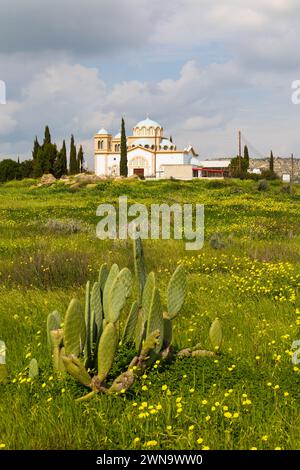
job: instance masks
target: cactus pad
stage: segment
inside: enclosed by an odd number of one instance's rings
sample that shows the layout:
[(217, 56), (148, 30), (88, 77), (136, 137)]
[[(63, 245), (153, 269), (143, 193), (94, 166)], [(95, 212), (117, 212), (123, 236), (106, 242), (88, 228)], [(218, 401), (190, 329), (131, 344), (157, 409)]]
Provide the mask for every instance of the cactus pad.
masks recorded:
[(138, 295), (139, 303), (141, 303), (142, 296), (146, 280), (146, 274), (147, 276), (143, 249), (141, 238), (139, 236), (138, 238), (133, 240), (133, 253), (134, 259), (135, 273), (137, 281)]
[(147, 279), (144, 287), (142, 299), (142, 305), (144, 317), (145, 322), (149, 317), (152, 297), (155, 286), (155, 275), (152, 271), (147, 277)]
[(123, 268), (120, 272), (115, 279), (111, 287), (109, 295), (108, 311), (107, 318), (109, 322), (115, 323), (119, 318), (120, 313), (125, 304), (127, 298), (131, 291), (132, 277), (130, 272), (128, 268)]
[(104, 329), (99, 342), (98, 351), (98, 378), (101, 383), (106, 377), (113, 363), (115, 353), (117, 348), (118, 342), (118, 336), (116, 327), (114, 323), (107, 323)]
[(53, 330), (56, 330), (60, 328), (61, 322), (60, 314), (56, 311), (54, 311), (48, 315), (47, 320), (47, 336), (48, 344), (51, 350), (53, 349), (53, 345), (51, 340), (51, 336), (50, 332)]
[(117, 264), (113, 264), (110, 270), (106, 280), (103, 292), (103, 304), (104, 316), (107, 320), (108, 319), (109, 311), (109, 297), (112, 286), (116, 278), (119, 273), (119, 268)]
[(102, 294), (103, 294), (104, 289), (105, 285), (109, 272), (108, 268), (107, 263), (105, 263), (101, 265), (99, 272), (98, 280)]
[(147, 322), (147, 329), (146, 338), (148, 338), (153, 332), (158, 330), (160, 334), (158, 344), (156, 348), (155, 347), (155, 352), (158, 353), (162, 347), (164, 334), (164, 322), (160, 296), (158, 289), (154, 287), (152, 294), (149, 315)]
[(76, 299), (72, 299), (67, 310), (65, 318), (64, 327), (64, 344), (67, 357), (72, 354), (76, 356), (79, 356), (85, 342), (85, 322), (83, 313), (81, 307), (80, 302)]
[(138, 318), (138, 314), (139, 308), (138, 303), (135, 301), (132, 305), (131, 309), (128, 316), (127, 320), (125, 324), (122, 340), (122, 343), (126, 344), (127, 343), (132, 340), (135, 330)]
[(91, 293), (90, 306), (91, 304), (92, 317), (94, 321), (95, 331), (92, 333), (93, 337), (93, 341), (96, 341), (97, 337), (101, 335), (102, 329), (102, 325), (103, 317), (102, 308), (101, 295), (100, 284), (99, 282), (95, 282), (92, 289)]
[(220, 320), (218, 318), (213, 321), (213, 322), (210, 328), (209, 333), (210, 340), (214, 351), (218, 351), (221, 347), (222, 341), (222, 329)]
[(173, 274), (170, 280), (167, 291), (167, 305), (169, 318), (172, 319), (175, 317), (181, 308), (184, 302), (185, 295), (186, 289), (186, 275), (183, 266), (179, 265)]

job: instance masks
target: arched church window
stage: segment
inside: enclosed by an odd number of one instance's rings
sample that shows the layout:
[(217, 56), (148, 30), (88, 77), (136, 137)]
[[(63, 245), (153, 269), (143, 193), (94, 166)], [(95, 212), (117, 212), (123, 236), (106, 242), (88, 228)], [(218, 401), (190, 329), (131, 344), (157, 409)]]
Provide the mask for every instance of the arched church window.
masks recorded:
[(166, 145), (162, 148), (164, 148), (164, 150), (168, 150), (168, 146)]

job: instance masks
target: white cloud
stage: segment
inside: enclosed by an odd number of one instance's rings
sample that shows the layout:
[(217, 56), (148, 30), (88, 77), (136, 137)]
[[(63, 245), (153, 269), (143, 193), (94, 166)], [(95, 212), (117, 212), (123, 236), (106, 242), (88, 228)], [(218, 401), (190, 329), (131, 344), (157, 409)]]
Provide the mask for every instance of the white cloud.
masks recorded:
[[(300, 3), (295, 0), (197, 0), (175, 0), (163, 2), (142, 0), (104, 1), (88, 0), (83, 4), (78, 0), (44, 0), (43, 5), (35, 0), (2, 0), (0, 23), (0, 78), (7, 82), (8, 104), (0, 107), (0, 156), (30, 153), (34, 134), (42, 135), (45, 124), (49, 124), (53, 135), (59, 142), (74, 133), (77, 141), (85, 144), (87, 154), (92, 155), (92, 135), (102, 126), (118, 131), (121, 115), (125, 116), (128, 134), (135, 122), (149, 113), (151, 117), (161, 122), (179, 145), (194, 144), (201, 155), (209, 156), (234, 153), (237, 128), (243, 128), (264, 152), (272, 146), (282, 153), (288, 153), (291, 146), (300, 146), (297, 130), (300, 109), (290, 104), (290, 85), (293, 79), (300, 79), (300, 67), (297, 54), (300, 26)], [(139, 80), (135, 74), (125, 81), (120, 60), (124, 63), (129, 56), (132, 64), (135, 55), (139, 67), (151, 63), (154, 70), (150, 78)], [(104, 78), (103, 69), (111, 64), (116, 72), (113, 86)], [(162, 66), (166, 70), (164, 78), (155, 78), (155, 68)], [(168, 71), (168, 66), (176, 61), (177, 73)], [(284, 127), (285, 137), (280, 133)]]

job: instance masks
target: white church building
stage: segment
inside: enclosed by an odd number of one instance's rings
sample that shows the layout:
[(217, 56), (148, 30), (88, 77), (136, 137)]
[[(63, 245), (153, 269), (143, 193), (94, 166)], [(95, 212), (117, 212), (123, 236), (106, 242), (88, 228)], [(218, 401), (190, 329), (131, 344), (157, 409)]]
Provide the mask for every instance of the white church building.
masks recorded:
[[(171, 167), (173, 169), (170, 173), (184, 173), (184, 168), (188, 169), (192, 176), (193, 167), (198, 168), (200, 165), (197, 154), (191, 145), (183, 149), (178, 149), (176, 143), (164, 136), (164, 129), (160, 124), (148, 118), (139, 122), (134, 126), (132, 136), (127, 136), (127, 145), (128, 177), (135, 174), (141, 177), (150, 178), (164, 178), (169, 176)], [(120, 133), (114, 136), (102, 127), (94, 137), (95, 174), (99, 176), (118, 176), (119, 172), (121, 137)]]

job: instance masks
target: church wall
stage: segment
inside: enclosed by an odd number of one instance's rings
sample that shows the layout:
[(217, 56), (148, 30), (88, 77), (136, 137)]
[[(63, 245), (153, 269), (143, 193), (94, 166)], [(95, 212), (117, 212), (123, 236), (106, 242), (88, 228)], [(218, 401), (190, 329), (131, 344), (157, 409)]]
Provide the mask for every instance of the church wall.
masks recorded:
[(105, 175), (106, 171), (105, 168), (105, 155), (101, 154), (103, 155), (96, 155), (95, 158), (95, 173), (97, 176), (101, 176)]

